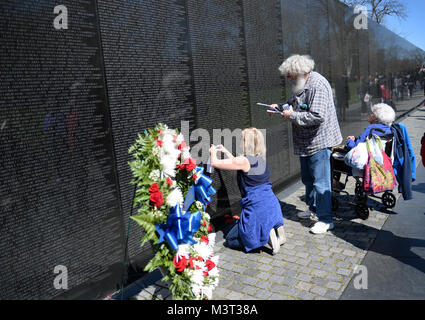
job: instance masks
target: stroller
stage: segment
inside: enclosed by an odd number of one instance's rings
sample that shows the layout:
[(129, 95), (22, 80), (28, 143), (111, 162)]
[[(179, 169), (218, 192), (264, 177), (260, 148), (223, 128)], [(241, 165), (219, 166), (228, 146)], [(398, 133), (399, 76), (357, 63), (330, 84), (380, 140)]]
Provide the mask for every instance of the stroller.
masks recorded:
[[(369, 209), (367, 205), (368, 197), (380, 199), (386, 209), (391, 209), (395, 207), (397, 201), (395, 196), (392, 191), (385, 191), (381, 197), (376, 194), (368, 194), (363, 191), (363, 171), (356, 170), (345, 164), (344, 159), (345, 156), (349, 151), (346, 146), (339, 146), (334, 148), (333, 149), (331, 155), (331, 175), (332, 179), (340, 180), (339, 179), (342, 173), (346, 174), (346, 178), (341, 189), (335, 189), (332, 183), (332, 212), (338, 210), (340, 201), (337, 197), (338, 194), (343, 194), (347, 195), (347, 199), (349, 199), (349, 193), (343, 189), (345, 189), (349, 178), (351, 176), (356, 180), (355, 189), (355, 196), (354, 201), (344, 201), (348, 204), (355, 205), (355, 213), (357, 217), (366, 220), (369, 218)], [(385, 152), (393, 161), (394, 137), (392, 133), (387, 135), (381, 135), (380, 138), (385, 145)], [(380, 129), (374, 129), (373, 131), (384, 133), (384, 131)], [(372, 131), (369, 136), (369, 140), (374, 135)]]

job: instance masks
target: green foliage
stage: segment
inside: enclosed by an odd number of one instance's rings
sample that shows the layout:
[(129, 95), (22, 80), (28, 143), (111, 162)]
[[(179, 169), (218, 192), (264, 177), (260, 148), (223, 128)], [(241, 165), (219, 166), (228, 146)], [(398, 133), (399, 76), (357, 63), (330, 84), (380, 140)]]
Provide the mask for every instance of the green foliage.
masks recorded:
[[(172, 190), (164, 176), (154, 181), (148, 178), (153, 170), (163, 170), (158, 157), (153, 150), (158, 147), (155, 139), (159, 139), (159, 130), (166, 130), (165, 125), (159, 124), (156, 128), (147, 130), (143, 135), (139, 133), (135, 142), (129, 149), (129, 153), (133, 155), (134, 159), (128, 163), (130, 167), (133, 177), (131, 183), (137, 186), (133, 205), (138, 208), (137, 215), (131, 217), (144, 231), (141, 244), (142, 246), (148, 242), (153, 245), (154, 256), (145, 267), (145, 271), (151, 272), (158, 268), (166, 272), (162, 280), (170, 282), (170, 290), (173, 296), (173, 299), (182, 300), (195, 298), (191, 288), (190, 278), (184, 273), (178, 273), (173, 263), (175, 252), (169, 249), (166, 243), (157, 244), (158, 238), (156, 231), (156, 223), (165, 224), (169, 213), (169, 208), (165, 203), (159, 208), (154, 207), (149, 203), (150, 195), (149, 189), (154, 182), (158, 184), (165, 200)], [(185, 170), (179, 171), (178, 169), (175, 180), (184, 196), (193, 184), (192, 173)], [(195, 236), (208, 235), (206, 227), (202, 227)], [(193, 213), (197, 211), (197, 207), (193, 206), (188, 210)]]

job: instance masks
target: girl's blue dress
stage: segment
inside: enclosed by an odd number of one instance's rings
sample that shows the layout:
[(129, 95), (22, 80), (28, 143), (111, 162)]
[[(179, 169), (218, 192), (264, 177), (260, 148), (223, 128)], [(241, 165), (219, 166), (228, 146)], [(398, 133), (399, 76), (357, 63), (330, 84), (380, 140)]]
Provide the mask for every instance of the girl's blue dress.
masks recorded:
[(243, 248), (248, 252), (252, 250), (263, 246), (267, 244), (269, 240), (269, 235), (272, 228), (278, 228), (284, 224), (281, 208), (279, 201), (272, 190), (272, 186), (270, 182), (270, 171), (264, 159), (258, 155), (257, 157), (247, 155), (246, 157), (251, 164), (251, 168), (247, 174), (240, 169), (237, 173), (237, 179), (242, 198), (241, 202), (242, 210), (241, 215), (239, 220), (228, 234), (226, 238), (227, 243), (230, 247), (239, 248)]

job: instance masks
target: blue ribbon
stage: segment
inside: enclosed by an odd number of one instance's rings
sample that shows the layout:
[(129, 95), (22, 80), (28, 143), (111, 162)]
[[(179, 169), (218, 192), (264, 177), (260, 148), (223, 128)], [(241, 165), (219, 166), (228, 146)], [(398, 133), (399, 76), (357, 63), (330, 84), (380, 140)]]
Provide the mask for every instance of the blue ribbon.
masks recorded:
[(187, 212), (183, 215), (181, 209), (179, 202), (174, 208), (170, 208), (170, 213), (167, 219), (166, 224), (156, 224), (156, 229), (159, 235), (158, 244), (162, 243), (165, 239), (172, 249), (177, 250), (179, 244), (184, 243), (195, 244), (196, 242), (193, 238), (193, 236), (197, 230), (199, 230), (201, 223), (201, 213), (202, 212), (198, 211), (194, 213)]
[(188, 210), (194, 201), (195, 199), (201, 202), (205, 206), (209, 205), (212, 201), (211, 197), (217, 192), (212, 186), (212, 179), (204, 175), (203, 176), (204, 168), (202, 167), (196, 167), (196, 173), (197, 179), (194, 185), (189, 190), (185, 198), (184, 205), (185, 210)]
[[(183, 214), (179, 203), (174, 208), (170, 208), (169, 215), (166, 224), (156, 224), (156, 229), (159, 235), (158, 245), (159, 244), (166, 241), (174, 251), (178, 249), (178, 245), (184, 243), (194, 244), (197, 242), (193, 238), (193, 236), (197, 230), (199, 230), (201, 223), (201, 212), (199, 211), (193, 213), (187, 212)], [(201, 202), (205, 210), (205, 206), (211, 204), (211, 197), (217, 192), (212, 186), (212, 179), (203, 175), (204, 168), (200, 167), (195, 168), (197, 178), (194, 185), (190, 188), (185, 197), (183, 209), (188, 210), (194, 201), (197, 200)]]

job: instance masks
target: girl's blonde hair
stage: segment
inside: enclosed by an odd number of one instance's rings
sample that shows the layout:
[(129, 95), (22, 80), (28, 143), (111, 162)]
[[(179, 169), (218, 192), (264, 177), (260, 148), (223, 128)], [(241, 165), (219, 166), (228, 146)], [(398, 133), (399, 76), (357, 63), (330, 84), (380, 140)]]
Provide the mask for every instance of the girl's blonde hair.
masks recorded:
[(266, 153), (266, 147), (264, 141), (264, 137), (261, 131), (255, 128), (247, 128), (242, 131), (242, 135), (241, 148), (244, 155), (260, 156), (265, 159)]

